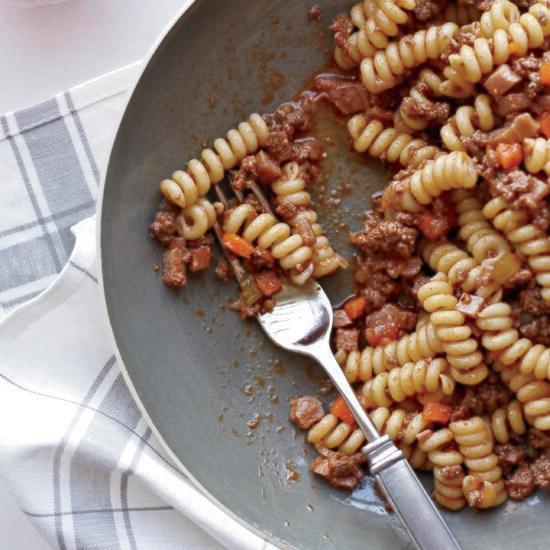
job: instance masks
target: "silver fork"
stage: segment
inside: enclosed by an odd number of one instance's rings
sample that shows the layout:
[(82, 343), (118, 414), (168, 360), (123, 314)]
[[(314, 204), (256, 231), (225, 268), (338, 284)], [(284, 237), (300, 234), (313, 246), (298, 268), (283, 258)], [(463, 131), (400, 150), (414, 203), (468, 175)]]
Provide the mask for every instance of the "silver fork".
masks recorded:
[(266, 333), (273, 342), (284, 349), (306, 355), (316, 360), (324, 369), (346, 402), (369, 443), (363, 449), (369, 465), (371, 474), (375, 477), (388, 501), (392, 506), (415, 545), (422, 550), (461, 549), (445, 522), (402, 453), (387, 435), (381, 436), (372, 421), (362, 407), (330, 349), (329, 341), (333, 320), (333, 312), (329, 299), (319, 284), (313, 281), (301, 287), (287, 285), (277, 296), (277, 302), (272, 311), (259, 315), (257, 319)]
[[(331, 351), (329, 342), (333, 321), (333, 309), (326, 294), (317, 282), (312, 280), (299, 287), (286, 282), (282, 290), (276, 296), (276, 304), (271, 311), (257, 316), (260, 325), (274, 343), (284, 349), (309, 356), (317, 361), (324, 369), (348, 405), (368, 442), (363, 449), (372, 475), (376, 478), (385, 496), (395, 511), (402, 524), (416, 546), (421, 550), (461, 550), (459, 546), (440, 514), (402, 453), (387, 435), (381, 436), (374, 424), (362, 407)], [(222, 229), (217, 221), (214, 226), (214, 231), (242, 289), (254, 287), (253, 279), (244, 269), (237, 258), (224, 248), (222, 241)], [(256, 185), (252, 184), (249, 188), (257, 197), (264, 210), (272, 214), (269, 203)], [(224, 207), (228, 207), (229, 203), (221, 187), (216, 185), (215, 190)], [(244, 195), (238, 190), (231, 188), (240, 203)]]

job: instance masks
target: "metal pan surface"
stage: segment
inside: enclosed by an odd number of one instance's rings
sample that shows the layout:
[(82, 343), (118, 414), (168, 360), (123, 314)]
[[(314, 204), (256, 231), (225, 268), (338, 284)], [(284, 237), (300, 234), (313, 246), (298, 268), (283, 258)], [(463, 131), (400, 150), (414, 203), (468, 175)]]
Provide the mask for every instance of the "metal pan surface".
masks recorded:
[[(332, 41), (326, 29), (334, 15), (350, 8), (348, 1), (318, 0), (323, 16), (322, 22), (309, 21), (306, 14), (313, 0), (196, 0), (185, 10), (161, 39), (146, 65), (127, 107), (112, 150), (101, 205), (99, 241), (104, 299), (121, 368), (134, 397), (172, 457), (206, 494), (247, 525), (284, 548), (399, 548), (407, 545), (389, 525), (388, 517), (367, 478), (365, 486), (351, 495), (330, 488), (307, 472), (312, 452), (288, 422), (288, 401), (296, 395), (319, 392), (319, 370), (307, 360), (276, 350), (253, 322), (244, 323), (225, 304), (238, 293), (233, 284), (222, 284), (209, 274), (194, 278), (182, 293), (165, 288), (153, 268), (159, 262), (161, 250), (147, 235), (147, 226), (159, 204), (158, 182), (200, 152), (202, 142), (210, 143), (252, 112), (268, 112), (294, 96), (329, 59)], [(338, 248), (348, 253), (346, 232), (359, 228), (362, 213), (368, 206), (370, 193), (382, 187), (386, 175), (380, 165), (366, 162), (350, 152), (344, 128), (329, 123), (328, 113), (320, 114), (316, 131), (327, 140), (326, 189), (319, 192), (320, 216)], [(550, 528), (547, 522), (549, 499), (539, 494), (526, 501), (483, 514), (468, 511), (445, 515), (464, 548), (547, 548)], [(351, 291), (351, 277), (346, 274), (326, 285), (335, 302)], [(351, 186), (338, 210), (329, 206), (330, 192)], [(253, 431), (246, 424), (258, 413), (261, 421)]]

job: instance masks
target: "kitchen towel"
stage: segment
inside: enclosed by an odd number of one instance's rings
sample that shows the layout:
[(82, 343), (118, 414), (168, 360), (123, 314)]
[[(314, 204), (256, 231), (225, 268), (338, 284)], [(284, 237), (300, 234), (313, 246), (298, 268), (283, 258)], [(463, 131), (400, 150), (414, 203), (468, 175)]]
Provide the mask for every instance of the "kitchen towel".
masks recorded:
[(100, 301), (95, 254), (94, 213), (112, 138), (140, 65), (135, 64), (73, 89), (39, 105), (0, 117), (0, 170), (3, 192), (0, 206), (0, 475), (22, 509), (54, 547), (86, 549), (211, 549), (225, 547), (233, 549), (272, 549), (276, 548), (216, 506), (173, 466), (137, 409), (116, 365)]

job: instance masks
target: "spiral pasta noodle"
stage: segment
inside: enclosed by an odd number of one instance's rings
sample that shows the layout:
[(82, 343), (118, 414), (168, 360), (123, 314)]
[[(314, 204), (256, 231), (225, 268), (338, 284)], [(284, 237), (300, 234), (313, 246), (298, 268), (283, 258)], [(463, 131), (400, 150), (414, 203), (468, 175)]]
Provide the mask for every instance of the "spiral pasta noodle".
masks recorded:
[(462, 487), (464, 478), (464, 473), (463, 468), (459, 465), (452, 467), (434, 467), (434, 499), (442, 506), (453, 511), (457, 511), (461, 509), (466, 505), (466, 501)]
[(200, 196), (195, 203), (182, 209), (176, 219), (177, 230), (179, 235), (189, 241), (197, 240), (205, 234), (214, 224), (217, 218), (217, 213), (213, 204), (206, 198)]
[(452, 466), (457, 466), (463, 464), (463, 457), (461, 453), (448, 447), (454, 440), (453, 432), (447, 428), (443, 428), (436, 431), (426, 430), (420, 433), (417, 437), (420, 449), (427, 455), (429, 461), (435, 466), (440, 468)]
[(394, 128), (384, 128), (383, 123), (378, 120), (368, 120), (364, 114), (357, 114), (348, 121), (348, 131), (352, 138), (354, 147), (357, 152), (363, 153), (367, 152), (372, 157), (382, 157), (389, 162), (399, 162), (404, 166), (419, 166), (423, 161), (434, 158), (438, 152), (438, 147), (428, 145), (423, 139), (415, 139), (408, 134), (399, 132)]
[(462, 106), (457, 109), (455, 115), (449, 119), (448, 123), (441, 128), (441, 139), (446, 148), (451, 151), (466, 151), (461, 141), (462, 137), (471, 137), (478, 128), (486, 132), (492, 130), (495, 124), (495, 120), (490, 98), (487, 94), (480, 94), (475, 97), (474, 106)]
[(434, 271), (442, 273), (448, 277), (449, 282), (453, 285), (459, 285), (465, 292), (474, 293), (481, 297), (486, 298), (495, 293), (501, 286), (497, 283), (485, 280), (483, 269), (469, 254), (455, 245), (445, 240), (437, 241), (426, 241), (422, 243), (421, 249), (423, 258)]
[(476, 339), (472, 337), (472, 329), (465, 324), (465, 315), (456, 309), (458, 302), (457, 298), (453, 295), (453, 288), (448, 282), (447, 277), (440, 273), (419, 289), (418, 298), (423, 308), (430, 313), (430, 319), (441, 342), (451, 368), (450, 373), (454, 380), (465, 385), (477, 385), (488, 376), (488, 368), (483, 362), (483, 355), (479, 352)]
[(452, 22), (460, 26), (466, 25), (480, 19), (480, 11), (472, 5), (462, 3), (459, 1), (454, 3), (449, 3), (444, 13), (444, 20), (447, 21)]
[[(461, 188), (468, 189), (475, 187), (478, 178), (477, 169), (474, 161), (463, 152), (455, 151), (455, 152), (438, 156), (435, 160), (428, 160), (409, 177), (399, 183), (403, 190), (399, 197), (401, 207), (410, 212), (420, 212), (423, 206), (430, 204), (434, 198), (439, 196), (445, 191)], [(386, 193), (391, 193), (391, 183), (386, 189)]]
[(297, 234), (291, 234), (291, 230), (288, 224), (277, 221), (273, 215), (266, 213), (257, 215), (251, 204), (243, 203), (227, 213), (223, 229), (226, 234), (238, 234), (242, 231), (242, 237), (250, 243), (256, 242), (261, 249), (269, 249), (273, 255), (279, 262), (283, 269), (290, 270), (301, 264), (306, 264), (311, 259), (313, 252), (311, 247), (304, 246), (302, 237)]
[(483, 331), (481, 341), (484, 348), (495, 354), (500, 364), (508, 367), (518, 363), (519, 373), (526, 375), (533, 376), (533, 379), (544, 380), (550, 380), (550, 349), (540, 344), (534, 345), (530, 338), (521, 338), (517, 330), (513, 328), (512, 309), (509, 304), (498, 302), (489, 305), (479, 312), (476, 322), (477, 327)]
[(500, 195), (488, 202), (483, 209), (483, 214), (490, 219), (495, 227), (503, 232), (508, 240), (519, 254), (526, 258), (529, 266), (535, 274), (537, 283), (542, 287), (541, 294), (546, 303), (550, 303), (550, 238), (542, 231), (528, 222), (529, 216), (526, 211), (513, 209)]
[(524, 141), (523, 147), (524, 151), (524, 164), (527, 171), (534, 174), (543, 171), (550, 176), (550, 139), (538, 138), (529, 138)]
[(459, 447), (459, 451), (464, 457), (464, 463), (468, 470), (468, 474), (463, 480), (463, 491), (470, 505), (479, 508), (487, 508), (497, 506), (506, 500), (507, 495), (502, 477), (502, 471), (498, 465), (498, 458), (493, 451), (493, 441), (482, 418), (478, 417), (473, 417), (467, 420), (452, 422), (449, 427)]
[(352, 21), (360, 30), (352, 34), (347, 41), (344, 50), (337, 47), (335, 53), (335, 59), (340, 67), (345, 70), (353, 68), (359, 64), (363, 58), (373, 56), (380, 49), (386, 48), (389, 42), (388, 37), (395, 37), (399, 32), (399, 25), (405, 24), (408, 19), (407, 10), (413, 10), (416, 4), (415, 0), (365, 0), (364, 2), (356, 5), (351, 12)]
[(161, 192), (168, 202), (183, 208), (193, 205), (199, 198), (207, 194), (212, 184), (218, 183), (225, 177), (225, 172), (237, 166), (246, 155), (254, 153), (266, 143), (269, 133), (269, 128), (261, 116), (256, 113), (250, 116), (248, 121), (240, 123), (237, 128), (229, 130), (225, 139), (220, 137), (214, 141), (213, 149), (206, 148), (202, 151), (200, 160), (193, 159), (188, 163), (186, 171), (179, 170), (174, 173), (171, 179), (166, 179), (161, 182), (160, 187)]
[(550, 34), (550, 9), (541, 3), (536, 3), (529, 8), (528, 12), (522, 14), (517, 22), (512, 22), (507, 29), (497, 28), (490, 37), (479, 37), (474, 42), (473, 47), (466, 44), (461, 46), (459, 53), (449, 55), (449, 65), (453, 68), (469, 82), (476, 83), (497, 66), (506, 63), (510, 56), (510, 43), (515, 42), (517, 54), (523, 56), (531, 49), (539, 47), (543, 44), (544, 38)]
[(364, 384), (361, 392), (365, 399), (366, 408), (374, 408), (378, 406), (384, 406), (388, 407), (395, 403), (399, 403), (409, 398), (420, 394), (441, 392), (445, 395), (451, 395), (455, 387), (454, 381), (446, 374), (449, 367), (448, 363), (442, 358), (430, 360), (421, 360), (415, 363), (410, 362), (401, 367), (394, 368), (388, 372), (382, 372)]
[(506, 405), (495, 410), (489, 417), (489, 424), (493, 438), (500, 444), (504, 444), (509, 442), (512, 436), (521, 436), (525, 434), (527, 430), (522, 404), (518, 400), (514, 400)]
[(414, 35), (405, 36), (397, 42), (392, 42), (383, 50), (377, 51), (372, 58), (364, 58), (360, 66), (361, 80), (369, 92), (377, 94), (397, 85), (407, 70), (417, 67), (430, 60), (438, 59), (445, 51), (450, 41), (458, 31), (458, 26), (453, 23), (445, 23), (444, 25), (431, 27), (427, 30), (417, 31)]
[(482, 14), (480, 18), (480, 28), (482, 36), (486, 38), (491, 38), (498, 28), (507, 31), (512, 23), (515, 23), (519, 20), (520, 14), (519, 10), (516, 5), (508, 0), (499, 0), (493, 2), (488, 11)]
[(417, 324), (416, 331), (384, 346), (366, 347), (362, 352), (356, 351), (350, 352), (345, 361), (344, 370), (346, 377), (350, 383), (358, 381), (367, 382), (377, 375), (389, 371), (398, 366), (404, 366), (408, 363), (415, 363), (423, 359), (427, 359), (443, 351), (441, 343), (435, 332), (433, 325), (428, 320), (424, 319)]
[[(331, 275), (341, 267), (346, 267), (346, 261), (334, 251), (327, 237), (323, 235), (323, 230), (318, 221), (317, 213), (312, 208), (300, 212), (287, 221), (294, 230), (301, 221), (310, 224), (315, 241), (312, 245), (312, 258), (311, 265), (307, 267), (300, 273), (294, 274), (292, 278), (298, 284), (302, 284), (311, 276), (318, 278)], [(305, 190), (306, 182), (300, 171), (299, 165), (295, 162), (289, 162), (282, 168), (283, 176), (270, 186), (276, 198), (275, 202), (279, 204), (285, 202), (297, 207), (308, 208), (311, 202), (311, 195)]]

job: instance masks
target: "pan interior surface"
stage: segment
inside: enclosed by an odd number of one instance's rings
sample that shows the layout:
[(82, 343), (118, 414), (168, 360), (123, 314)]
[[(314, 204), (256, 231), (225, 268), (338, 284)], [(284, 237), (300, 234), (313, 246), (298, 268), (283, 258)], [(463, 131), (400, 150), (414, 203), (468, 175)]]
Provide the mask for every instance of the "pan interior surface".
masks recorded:
[[(103, 283), (108, 313), (120, 357), (143, 408), (172, 452), (208, 493), (247, 524), (264, 533), (283, 547), (369, 549), (406, 547), (405, 541), (391, 528), (383, 505), (374, 493), (370, 478), (352, 496), (331, 488), (310, 474), (307, 466), (313, 455), (302, 433), (296, 433), (288, 420), (289, 400), (301, 394), (319, 394), (321, 371), (309, 361), (274, 348), (253, 321), (243, 322), (226, 304), (237, 296), (235, 284), (218, 282), (211, 273), (192, 278), (188, 287), (179, 293), (166, 288), (153, 267), (160, 262), (161, 248), (148, 237), (147, 227), (159, 203), (158, 182), (200, 152), (203, 143), (210, 143), (253, 112), (269, 112), (295, 96), (328, 61), (333, 44), (327, 30), (333, 16), (352, 7), (346, 1), (318, 0), (323, 17), (318, 23), (307, 19), (312, 0), (273, 0), (269, 2), (197, 0), (169, 32), (150, 61), (132, 97), (116, 139), (106, 179), (101, 218), (101, 240)], [(315, 132), (327, 139), (326, 188), (317, 199), (329, 198), (331, 190), (351, 185), (354, 191), (345, 195), (341, 206), (333, 211), (320, 209), (320, 218), (338, 249), (351, 257), (346, 237), (349, 230), (358, 230), (371, 193), (382, 187), (387, 175), (378, 163), (369, 163), (350, 152), (344, 126), (329, 123), (330, 113), (319, 113)], [(546, 548), (550, 529), (543, 520), (550, 501), (540, 494), (519, 504), (510, 502), (494, 512), (445, 514), (464, 549), (513, 548), (525, 540), (530, 548)], [(335, 302), (353, 291), (349, 272), (325, 284)], [(259, 426), (251, 430), (246, 424), (258, 414)]]

